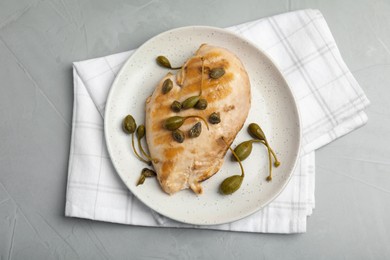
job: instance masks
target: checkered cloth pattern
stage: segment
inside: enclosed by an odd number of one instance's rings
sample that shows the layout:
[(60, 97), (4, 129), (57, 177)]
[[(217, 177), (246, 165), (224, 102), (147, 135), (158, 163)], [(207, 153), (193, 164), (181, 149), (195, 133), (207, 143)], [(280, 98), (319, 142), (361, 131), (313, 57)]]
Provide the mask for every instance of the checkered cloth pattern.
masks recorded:
[(369, 101), (344, 62), (323, 16), (318, 10), (300, 10), (254, 21), (227, 28), (247, 39), (264, 51), (272, 58), (289, 84), (296, 99), (301, 114), (303, 135), (302, 150), (298, 164), (288, 185), (278, 197), (266, 207), (250, 216), (232, 223), (212, 226), (193, 226), (177, 222), (160, 215), (143, 204), (132, 195), (119, 178), (112, 165), (106, 147), (103, 132), (104, 109), (109, 90), (118, 72), (124, 63), (131, 55), (133, 51), (116, 54), (110, 56), (74, 63), (74, 106), (65, 215), (71, 217), (75, 217), (133, 225), (167, 227), (183, 227), (252, 232), (277, 233), (300, 233), (306, 231), (307, 216), (311, 215), (315, 204), (314, 196), (315, 182), (315, 150), (367, 123), (367, 116), (363, 110), (369, 105)]

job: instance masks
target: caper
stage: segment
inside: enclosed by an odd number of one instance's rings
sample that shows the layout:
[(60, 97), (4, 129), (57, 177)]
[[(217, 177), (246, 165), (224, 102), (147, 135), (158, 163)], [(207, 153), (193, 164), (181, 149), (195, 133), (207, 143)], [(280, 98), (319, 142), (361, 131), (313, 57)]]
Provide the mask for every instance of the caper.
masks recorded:
[(252, 141), (250, 140), (248, 141), (246, 141), (239, 144), (234, 150), (236, 154), (241, 161), (245, 160), (251, 153), (252, 149)]
[(199, 110), (203, 110), (207, 108), (208, 103), (206, 99), (202, 99), (202, 98), (195, 104), (195, 108)]
[(217, 79), (221, 77), (225, 74), (225, 70), (222, 68), (215, 68), (211, 70), (209, 74), (210, 77), (214, 79)]
[(143, 175), (146, 177), (152, 177), (156, 176), (156, 172), (150, 169), (146, 168), (144, 168), (141, 173)]
[(248, 131), (252, 137), (253, 137), (259, 140), (266, 140), (265, 134), (264, 133), (258, 124), (254, 123), (251, 123), (248, 127)]
[(134, 133), (137, 127), (137, 125), (134, 119), (131, 115), (127, 115), (124, 119), (122, 125), (123, 130), (127, 133), (130, 134)]
[(192, 96), (188, 98), (182, 102), (182, 109), (186, 109), (193, 108), (198, 102), (200, 98), (200, 96)]
[(172, 134), (173, 139), (179, 143), (183, 143), (185, 138), (185, 136), (183, 132), (181, 130), (177, 129), (173, 131)]
[(218, 112), (214, 112), (209, 116), (208, 121), (212, 124), (217, 124), (221, 122), (220, 115), (220, 113)]
[(170, 63), (168, 59), (164, 56), (158, 56), (156, 59), (157, 64), (165, 68), (172, 69), (179, 69), (182, 67), (173, 68)]
[(178, 116), (173, 116), (165, 120), (163, 124), (164, 128), (171, 131), (175, 130), (179, 128), (183, 125), (184, 121), (188, 119), (189, 118), (198, 118), (202, 120), (206, 125), (209, 130), (209, 127), (206, 121), (203, 117), (194, 115), (192, 116), (188, 116), (184, 117)]
[(189, 131), (189, 137), (194, 138), (200, 136), (202, 128), (201, 122), (197, 122)]
[(171, 107), (172, 111), (176, 112), (180, 112), (181, 110), (181, 104), (180, 102), (175, 100), (171, 105)]
[(243, 177), (239, 175), (234, 175), (227, 178), (221, 183), (220, 188), (221, 193), (225, 195), (228, 195), (233, 193), (239, 189), (243, 181)]
[(171, 79), (167, 78), (169, 79), (167, 79), (163, 82), (162, 89), (162, 93), (165, 94), (169, 92), (173, 87), (173, 83)]

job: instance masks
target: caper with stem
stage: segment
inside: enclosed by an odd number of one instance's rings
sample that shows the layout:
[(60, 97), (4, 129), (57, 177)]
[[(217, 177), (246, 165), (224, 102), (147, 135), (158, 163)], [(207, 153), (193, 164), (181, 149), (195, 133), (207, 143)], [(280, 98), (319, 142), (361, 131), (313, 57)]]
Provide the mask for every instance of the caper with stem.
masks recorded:
[(181, 103), (181, 108), (184, 109), (188, 109), (192, 108), (197, 104), (200, 99), (200, 96), (192, 96), (188, 98)]
[(150, 161), (148, 161), (141, 157), (138, 153), (135, 148), (134, 139), (134, 133), (137, 128), (137, 125), (134, 119), (131, 115), (127, 115), (124, 119), (122, 123), (122, 127), (125, 132), (132, 135), (132, 145), (133, 151), (137, 158), (142, 161), (148, 164), (150, 164)]
[(122, 127), (125, 133), (129, 134), (133, 134), (135, 131), (137, 127), (137, 125), (134, 119), (131, 115), (127, 115), (124, 119), (122, 123)]
[(162, 67), (175, 70), (177, 69), (181, 69), (181, 67), (172, 67), (170, 61), (165, 56), (161, 56), (161, 55), (156, 58), (156, 60), (157, 64), (161, 66)]
[(240, 160), (234, 151), (226, 142), (222, 136), (222, 139), (229, 148), (232, 153), (236, 158), (239, 163), (241, 171), (241, 175), (234, 175), (227, 178), (222, 182), (220, 186), (220, 190), (222, 194), (227, 195), (231, 194), (238, 190), (240, 188), (243, 181), (244, 175), (245, 177), (244, 169)]
[[(249, 141), (245, 141), (239, 144), (234, 150), (238, 158), (242, 161), (244, 160), (251, 154), (252, 150), (252, 143), (255, 141), (251, 140), (247, 140)], [(234, 156), (233, 158), (235, 158)]]
[(141, 141), (145, 136), (146, 132), (145, 130), (145, 126), (143, 125), (139, 125), (136, 132), (138, 144), (139, 149), (144, 156), (150, 161), (154, 161), (152, 162), (156, 163), (160, 162), (157, 159), (151, 158), (151, 156), (147, 154), (143, 148)]
[(198, 118), (202, 120), (206, 125), (207, 129), (209, 129), (208, 123), (207, 122), (203, 117), (195, 115), (190, 115), (192, 116), (181, 117), (183, 116), (173, 116), (165, 120), (163, 124), (164, 128), (171, 131), (175, 130), (181, 127), (185, 121), (186, 120), (190, 118)]
[(267, 148), (274, 158), (275, 162), (274, 161), (274, 166), (277, 167), (280, 165), (280, 161), (278, 160), (276, 155), (275, 153), (270, 146), (267, 140), (263, 131), (259, 125), (255, 123), (251, 123), (248, 127), (248, 131), (252, 137), (262, 141), (262, 142)]

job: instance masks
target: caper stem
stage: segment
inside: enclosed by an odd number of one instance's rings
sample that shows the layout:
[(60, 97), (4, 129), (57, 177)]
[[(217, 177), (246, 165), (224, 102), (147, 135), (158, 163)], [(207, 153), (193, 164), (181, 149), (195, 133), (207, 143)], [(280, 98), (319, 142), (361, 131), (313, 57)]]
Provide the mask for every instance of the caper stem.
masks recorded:
[(132, 135), (132, 146), (134, 154), (138, 157), (138, 159), (148, 164), (151, 162), (149, 161), (148, 161), (141, 157), (138, 153), (135, 148), (134, 139), (134, 132)]
[(263, 140), (259, 141), (264, 144), (271, 153), (274, 158), (275, 162), (274, 161), (274, 166), (277, 167), (280, 165), (280, 161), (278, 160), (276, 155), (272, 148), (270, 147), (268, 142)]
[(241, 170), (241, 176), (243, 177), (245, 176), (244, 169), (242, 165), (241, 161), (237, 155), (234, 151), (227, 143), (223, 137), (222, 138), (222, 139), (228, 147), (231, 152), (238, 162)]
[(151, 156), (147, 154), (143, 148), (141, 141), (141, 138), (138, 138), (138, 145), (140, 152), (141, 150), (141, 154), (143, 154), (149, 161), (153, 161), (154, 163), (158, 163), (159, 161), (157, 159), (151, 158)]
[(209, 130), (209, 126), (207, 122), (203, 117), (195, 115), (192, 115), (190, 116), (185, 117), (184, 121), (185, 120), (189, 118), (198, 118), (202, 120), (205, 124), (208, 130)]
[(269, 149), (268, 150), (269, 166), (269, 174), (267, 178), (266, 179), (268, 182), (272, 180), (272, 162), (271, 153)]

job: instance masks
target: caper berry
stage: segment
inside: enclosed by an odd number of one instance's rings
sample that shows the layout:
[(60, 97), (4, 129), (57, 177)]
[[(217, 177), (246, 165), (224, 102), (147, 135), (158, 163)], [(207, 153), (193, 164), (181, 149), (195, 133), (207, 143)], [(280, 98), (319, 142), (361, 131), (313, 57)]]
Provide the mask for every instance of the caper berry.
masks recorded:
[(145, 126), (143, 125), (139, 125), (136, 132), (137, 136), (138, 139), (142, 139), (145, 135)]
[(206, 99), (198, 99), (200, 100), (196, 103), (195, 108), (199, 110), (203, 110), (207, 108), (208, 103)]
[(186, 99), (186, 100), (182, 102), (182, 109), (186, 109), (193, 108), (199, 100), (201, 98), (198, 96), (192, 96)]
[(165, 94), (169, 92), (173, 87), (173, 83), (171, 79), (167, 78), (169, 79), (167, 79), (163, 82), (162, 89), (162, 93)]
[(156, 59), (157, 64), (165, 68), (172, 69), (179, 69), (182, 67), (172, 68), (172, 67), (168, 59), (164, 56), (158, 56)]
[(122, 125), (123, 130), (128, 134), (130, 134), (134, 133), (137, 127), (137, 125), (134, 119), (131, 115), (127, 115), (124, 119)]
[(248, 141), (246, 141), (239, 144), (234, 150), (238, 158), (242, 161), (246, 159), (251, 153), (252, 149), (252, 141), (250, 140)]
[(181, 130), (177, 129), (173, 131), (172, 134), (173, 139), (179, 143), (183, 143), (185, 138), (185, 136), (183, 132)]
[(234, 175), (227, 178), (221, 183), (220, 188), (221, 193), (225, 195), (228, 195), (233, 193), (239, 189), (243, 181), (243, 177), (239, 175)]
[(265, 134), (264, 133), (258, 124), (254, 123), (251, 123), (248, 127), (248, 131), (252, 137), (253, 137), (259, 140), (266, 140)]
[(171, 105), (171, 107), (172, 111), (176, 112), (180, 112), (181, 110), (181, 103), (178, 101), (174, 101)]
[[(244, 169), (243, 167), (240, 159), (235, 152), (229, 145), (228, 147), (238, 162), (241, 170), (241, 176), (239, 175), (234, 175), (227, 178), (221, 183), (220, 188), (221, 193), (225, 195), (231, 194), (238, 190), (240, 187), (243, 181), (243, 179), (245, 175)], [(224, 144), (228, 145), (224, 139), (222, 136), (222, 140), (226, 143)]]
[(173, 131), (179, 128), (183, 125), (184, 121), (188, 119), (189, 118), (198, 118), (202, 120), (206, 125), (209, 130), (209, 127), (206, 120), (203, 117), (194, 115), (192, 116), (183, 117), (179, 116), (174, 116), (169, 118), (164, 121), (163, 125), (165, 129)]
[(202, 128), (201, 122), (197, 122), (189, 131), (189, 137), (194, 138), (200, 136)]
[(221, 77), (225, 74), (225, 70), (222, 68), (215, 68), (211, 70), (209, 74), (210, 78), (217, 79)]
[(221, 122), (220, 115), (220, 113), (218, 112), (214, 112), (209, 116), (208, 121), (212, 124), (217, 124)]
[(174, 116), (169, 118), (164, 121), (164, 128), (171, 131), (175, 130), (179, 128), (183, 125), (184, 121), (184, 117), (178, 116)]

